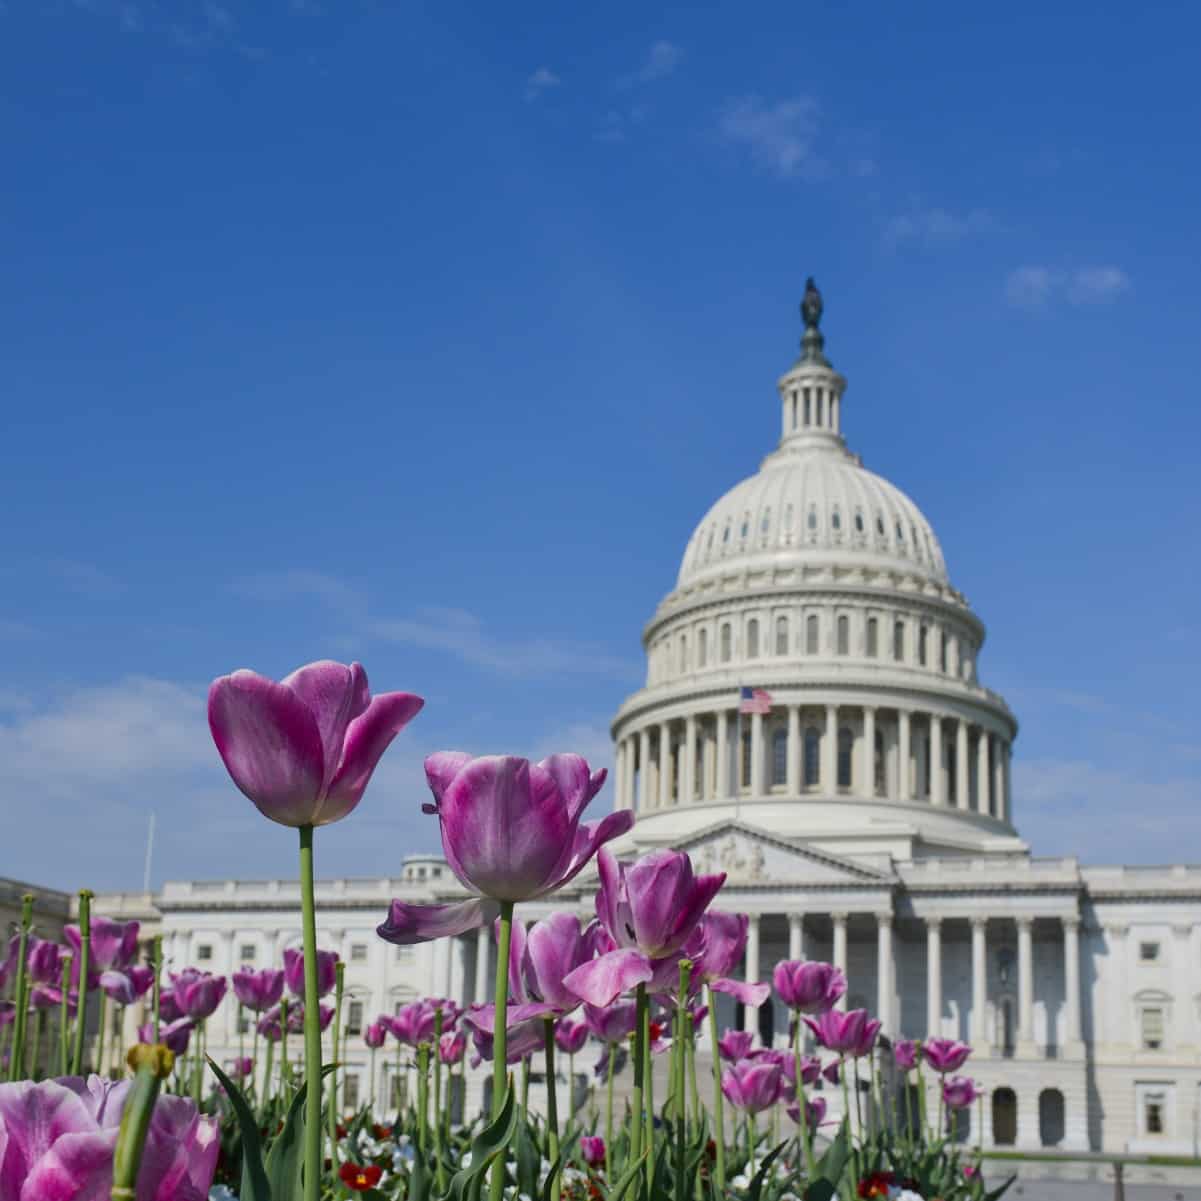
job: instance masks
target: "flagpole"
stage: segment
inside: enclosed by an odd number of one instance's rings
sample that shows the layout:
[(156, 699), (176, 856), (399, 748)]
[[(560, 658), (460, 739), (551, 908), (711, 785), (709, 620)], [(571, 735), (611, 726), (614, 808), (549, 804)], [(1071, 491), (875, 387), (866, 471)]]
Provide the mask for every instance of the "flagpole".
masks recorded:
[(734, 774), (735, 821), (740, 820), (740, 803), (741, 783), (743, 771), (743, 748), (741, 735), (742, 715), (742, 687), (740, 683), (737, 688), (738, 704), (736, 712), (736, 741), (735, 752), (733, 756)]

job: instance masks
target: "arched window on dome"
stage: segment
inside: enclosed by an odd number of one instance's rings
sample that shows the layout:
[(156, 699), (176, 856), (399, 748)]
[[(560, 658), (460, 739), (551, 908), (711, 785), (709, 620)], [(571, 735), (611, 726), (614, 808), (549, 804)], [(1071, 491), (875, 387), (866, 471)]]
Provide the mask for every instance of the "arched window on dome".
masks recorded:
[(722, 541), (724, 546), (728, 545), (730, 539), (731, 527), (728, 521), (724, 529)]
[(788, 618), (784, 616), (778, 616), (776, 620), (775, 637), (775, 655), (784, 657), (788, 652), (789, 626)]
[(903, 546), (905, 541), (903, 528), (901, 523), (898, 521), (895, 525), (896, 537), (898, 544)]
[(945, 629), (940, 629), (939, 634), (939, 667), (941, 672), (946, 673), (948, 668), (948, 636)]
[(811, 425), (811, 391), (809, 387), (804, 387), (802, 391), (803, 397), (803, 424), (806, 428)]
[(838, 730), (837, 759), (837, 786), (841, 789), (849, 789), (852, 785), (852, 776), (854, 736), (850, 728), (843, 727)]
[(681, 634), (678, 641), (678, 670), (682, 674), (688, 671), (688, 656), (687, 637), (685, 634)]
[(806, 654), (815, 655), (819, 653), (819, 617), (815, 614), (810, 614), (806, 620)]
[(921, 557), (921, 550), (916, 529), (912, 524), (910, 527), (910, 540), (916, 555), (920, 560)]
[(878, 644), (878, 619), (875, 617), (869, 617), (866, 626), (866, 652), (868, 658), (877, 658), (879, 653)]
[(776, 786), (784, 786), (787, 781), (787, 756), (788, 750), (787, 731), (783, 729), (777, 729), (773, 732), (771, 742), (772, 764), (772, 774), (771, 785)]
[(885, 536), (885, 527), (884, 520), (881, 514), (878, 513), (876, 517), (876, 526), (878, 535), (882, 538)]
[(793, 506), (790, 502), (786, 507), (784, 521), (784, 539), (786, 543), (791, 543), (793, 536), (793, 521), (794, 511)]
[(759, 657), (759, 623), (756, 618), (752, 618), (748, 621), (746, 632), (747, 658), (753, 659)]
[(811, 505), (808, 512), (807, 519), (807, 527), (809, 531), (814, 532), (817, 530), (817, 515), (816, 508)]
[(849, 654), (849, 617), (845, 615), (840, 615), (837, 620), (837, 652), (840, 656)]
[(886, 769), (886, 749), (885, 738), (882, 730), (876, 729), (875, 734), (873, 784), (875, 795), (887, 795)]
[(730, 661), (732, 650), (732, 632), (730, 624), (728, 622), (721, 625), (720, 638), (720, 652), (721, 662), (726, 663)]
[(744, 515), (741, 527), (740, 536), (741, 541), (745, 543), (749, 532), (750, 522), (749, 513)]
[(751, 729), (743, 727), (741, 738), (740, 769), (740, 790), (750, 789), (752, 774), (751, 770), (752, 764), (752, 750)]
[(803, 786), (810, 789), (817, 788), (819, 784), (820, 774), (820, 733), (816, 727), (810, 726), (805, 729), (803, 744)]
[(703, 668), (707, 665), (708, 639), (708, 632), (706, 628), (702, 628), (698, 631), (697, 640), (697, 649), (698, 667)]
[(927, 665), (928, 649), (928, 627), (924, 624), (919, 627), (918, 648), (918, 664), (923, 667)]
[(761, 541), (766, 544), (768, 535), (770, 528), (771, 510), (770, 505), (764, 509), (760, 524)]
[(838, 506), (835, 505), (832, 512), (831, 521), (832, 530), (836, 533), (841, 532), (841, 514)]
[(855, 517), (854, 516), (856, 534), (864, 534), (864, 518), (861, 510), (856, 510)]
[(706, 545), (706, 556), (710, 553), (712, 549), (716, 530), (716, 526), (710, 529)]
[(904, 661), (905, 626), (903, 620), (896, 620), (893, 629), (893, 657), (895, 661), (900, 662)]

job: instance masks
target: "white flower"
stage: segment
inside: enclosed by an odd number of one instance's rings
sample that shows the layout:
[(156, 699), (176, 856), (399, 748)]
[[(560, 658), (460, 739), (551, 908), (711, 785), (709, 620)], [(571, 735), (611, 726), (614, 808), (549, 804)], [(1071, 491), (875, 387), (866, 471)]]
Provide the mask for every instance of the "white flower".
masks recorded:
[(908, 1189), (897, 1189), (895, 1192), (890, 1190), (889, 1197), (898, 1201), (924, 1201), (920, 1194)]

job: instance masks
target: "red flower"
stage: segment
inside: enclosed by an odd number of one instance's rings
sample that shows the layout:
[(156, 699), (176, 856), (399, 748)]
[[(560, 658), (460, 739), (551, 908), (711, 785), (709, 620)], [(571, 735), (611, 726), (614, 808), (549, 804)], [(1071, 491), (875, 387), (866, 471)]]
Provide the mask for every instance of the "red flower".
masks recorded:
[(648, 1031), (651, 1042), (659, 1040), (662, 1036), (664, 1031), (665, 1025), (659, 1022), (653, 1021), (648, 1023), (649, 1029)]
[(380, 1124), (374, 1124), (372, 1128), (374, 1137), (380, 1141), (386, 1140), (391, 1138), (393, 1134), (393, 1127)]
[(860, 1180), (857, 1189), (858, 1197), (868, 1199), (887, 1198), (891, 1187), (895, 1182), (895, 1175), (890, 1172), (876, 1172)]
[(342, 1182), (350, 1189), (357, 1192), (363, 1192), (375, 1187), (380, 1181), (383, 1171), (381, 1167), (373, 1165), (357, 1165), (345, 1162), (340, 1168), (339, 1175)]
[(348, 1132), (346, 1127), (339, 1122), (336, 1126), (336, 1138), (340, 1140), (345, 1138)]

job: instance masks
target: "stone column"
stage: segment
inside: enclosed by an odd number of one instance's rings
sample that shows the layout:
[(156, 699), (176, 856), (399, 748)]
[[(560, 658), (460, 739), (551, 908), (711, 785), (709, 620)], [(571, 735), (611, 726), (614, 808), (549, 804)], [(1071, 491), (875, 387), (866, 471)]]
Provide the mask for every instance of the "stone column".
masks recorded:
[(994, 815), (1004, 821), (1007, 817), (1005, 804), (1004, 761), (1005, 745), (1002, 739), (998, 738), (995, 744), (993, 758), (993, 774), (992, 791)]
[(763, 725), (763, 715), (757, 712), (751, 716), (750, 775), (750, 788), (752, 796), (759, 797), (765, 795), (764, 780), (764, 769), (765, 763)]
[[(231, 987), (221, 1007), (224, 1011), (222, 1023), (225, 1033), (226, 1045), (233, 1045), (237, 1040), (238, 1003)], [(223, 971), (227, 978), (231, 977), (236, 968), (234, 944), (236, 931), (232, 930), (221, 931)], [(107, 1021), (111, 1022), (111, 1005)]]
[(701, 725), (702, 766), (701, 800), (713, 800), (717, 795), (715, 783), (716, 776), (714, 763), (715, 741), (712, 736), (712, 727), (707, 716)]
[(927, 934), (927, 1037), (941, 1037), (942, 983), (941, 956), (941, 919), (936, 917), (926, 918)]
[(488, 1002), (493, 981), (490, 980), (490, 953), (491, 923), (476, 930), (476, 965), (474, 999), (477, 1004), (484, 1004)]
[(787, 712), (788, 717), (787, 736), (787, 792), (789, 797), (798, 797), (801, 792), (800, 779), (800, 707), (796, 705), (789, 705)]
[(638, 773), (639, 794), (636, 802), (640, 810), (648, 809), (651, 798), (649, 789), (650, 775), (650, 734), (648, 729), (644, 728), (639, 732)]
[(889, 1037), (893, 1037), (893, 1020), (892, 1016), (894, 988), (893, 937), (893, 916), (890, 912), (877, 914), (877, 931), (878, 935), (877, 958), (877, 1008), (876, 1017), (880, 1020), (883, 1033)]
[(987, 1039), (986, 1023), (987, 1017), (987, 979), (986, 940), (987, 918), (979, 916), (971, 918), (972, 992), (970, 1039), (983, 1052)]
[(825, 735), (822, 746), (821, 790), (830, 795), (836, 794), (837, 788), (836, 770), (837, 756), (837, 705), (826, 705), (826, 716)]
[(930, 799), (933, 805), (946, 805), (946, 794), (943, 751), (942, 750), (942, 717), (937, 714), (931, 714), (929, 719), (930, 723), (930, 740), (929, 744), (930, 766)]
[(633, 736), (627, 736), (624, 741), (625, 749), (625, 778), (623, 784), (623, 808), (632, 810), (635, 804), (634, 791), (636, 747)]
[[(834, 965), (842, 970), (845, 976), (847, 972), (847, 932), (848, 914), (844, 912), (833, 912), (831, 916), (833, 927), (833, 957)], [(835, 1005), (838, 1010), (845, 1011), (847, 1007), (847, 997), (845, 993)]]
[(1066, 1055), (1073, 1058), (1082, 1057), (1079, 970), (1080, 959), (1079, 940), (1080, 918), (1072, 915), (1063, 919), (1064, 940), (1065, 1020), (1064, 1042)]
[(907, 801), (911, 799), (911, 716), (908, 710), (900, 709), (898, 713), (899, 737), (898, 752), (898, 786), (897, 793), (900, 800)]
[(956, 807), (965, 811), (970, 807), (969, 784), (970, 779), (968, 729), (966, 721), (961, 718), (957, 721), (956, 738), (955, 771), (955, 791)]
[(626, 739), (621, 739), (616, 746), (613, 778), (614, 788), (614, 809), (621, 809), (625, 807), (625, 783), (627, 748)]
[(716, 752), (716, 778), (715, 799), (721, 799), (730, 796), (728, 711), (722, 708), (717, 715)]
[(863, 706), (863, 731), (862, 778), (859, 792), (863, 797), (870, 798), (875, 797), (875, 726), (876, 710), (874, 706)]
[(659, 738), (658, 807), (667, 807), (671, 801), (671, 739), (670, 726), (665, 722), (659, 725)]
[(989, 735), (985, 728), (980, 728), (977, 742), (977, 811), (984, 815), (991, 815), (991, 809), (989, 780)]
[(804, 943), (803, 914), (793, 912), (788, 914), (789, 942), (788, 958), (793, 961), (804, 959)]
[(441, 940), (445, 945), (445, 953), (440, 965), (441, 971), (438, 996), (454, 1000), (453, 979), (453, 971), (454, 961), (458, 953), (458, 937), (452, 937)]
[(697, 725), (695, 715), (688, 715), (685, 722), (684, 764), (681, 774), (681, 803), (692, 803), (696, 798), (696, 743)]
[(1017, 1055), (1030, 1058), (1035, 1054), (1033, 1018), (1033, 963), (1032, 918), (1028, 916), (1017, 917), (1018, 939), (1019, 1007), (1017, 1045)]
[[(760, 970), (760, 919), (758, 914), (750, 914), (749, 918), (747, 939), (744, 957), (744, 979), (750, 983), (758, 983)], [(744, 1006), (742, 1013), (741, 1029), (755, 1031), (757, 1010), (750, 1006)]]

